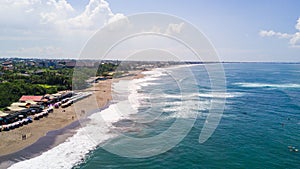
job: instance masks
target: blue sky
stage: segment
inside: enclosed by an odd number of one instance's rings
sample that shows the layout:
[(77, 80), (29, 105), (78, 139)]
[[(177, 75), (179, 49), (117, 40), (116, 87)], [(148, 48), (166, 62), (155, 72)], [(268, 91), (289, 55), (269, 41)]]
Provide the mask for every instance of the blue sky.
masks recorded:
[(161, 1), (157, 0), (135, 1), (122, 1), (110, 0), (109, 2), (112, 9), (118, 12), (126, 14), (136, 13), (148, 11), (153, 12), (162, 12), (175, 15), (185, 19), (199, 28), (212, 42), (216, 48), (222, 60), (247, 61), (300, 61), (300, 48), (291, 47), (288, 39), (280, 39), (272, 37), (264, 37), (259, 36), (259, 31), (264, 30), (272, 30), (280, 32), (284, 32), (292, 34), (296, 32), (295, 26), (300, 13), (299, 9), (300, 1), (294, 0), (295, 1), (271, 0), (266, 1), (256, 0), (250, 1), (228, 0), (225, 1), (221, 0), (204, 1), (199, 0), (185, 2), (177, 0), (167, 0)]
[[(0, 31), (2, 37), (1, 40), (0, 55), (3, 57), (12, 56), (31, 57), (67, 57), (71, 58), (77, 54), (80, 49), (92, 34), (99, 28), (106, 24), (112, 17), (123, 15), (130, 15), (143, 12), (159, 12), (174, 15), (184, 19), (194, 25), (206, 35), (215, 47), (222, 61), (271, 61), (300, 62), (300, 19), (298, 28), (296, 25), (300, 14), (299, 8), (300, 1), (296, 0), (268, 0), (262, 1), (256, 0), (250, 1), (228, 0), (195, 0), (191, 1), (167, 0), (135, 0), (125, 1), (109, 0), (105, 1), (101, 0), (60, 0), (45, 0), (41, 3), (36, 0), (14, 0), (19, 3), (4, 4), (5, 2), (0, 3), (0, 11), (6, 14), (0, 18), (2, 27)], [(94, 10), (87, 11), (86, 6), (96, 9), (97, 4), (102, 10)], [(28, 14), (28, 18), (24, 17), (24, 10)], [(8, 16), (15, 19), (8, 19), (4, 16)], [(94, 15), (89, 15), (92, 11)]]

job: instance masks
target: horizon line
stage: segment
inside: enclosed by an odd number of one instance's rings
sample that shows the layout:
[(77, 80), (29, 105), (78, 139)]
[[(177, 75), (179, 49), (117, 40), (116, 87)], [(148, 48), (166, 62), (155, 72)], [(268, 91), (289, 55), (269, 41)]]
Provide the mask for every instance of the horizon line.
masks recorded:
[(163, 60), (127, 60), (109, 59), (105, 59), (101, 60), (93, 59), (85, 58), (87, 59), (63, 58), (52, 58), (54, 59), (48, 58), (44, 58), (32, 57), (34, 58), (26, 57), (1, 57), (0, 60), (5, 59), (15, 59), (34, 60), (58, 60), (77, 61), (123, 61), (142, 62), (176, 62), (180, 63), (181, 62), (200, 63), (292, 63), (296, 64), (299, 63), (300, 65), (300, 61), (201, 61), (185, 60), (181, 61)]

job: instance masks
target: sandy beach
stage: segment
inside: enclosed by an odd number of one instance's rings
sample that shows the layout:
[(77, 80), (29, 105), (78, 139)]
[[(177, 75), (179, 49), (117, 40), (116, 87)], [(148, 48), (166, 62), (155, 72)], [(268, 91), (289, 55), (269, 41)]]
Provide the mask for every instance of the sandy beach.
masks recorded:
[[(49, 131), (58, 130), (63, 128), (87, 116), (87, 113), (101, 108), (108, 104), (108, 103), (112, 98), (112, 91), (111, 89), (112, 83), (122, 79), (129, 79), (140, 78), (144, 76), (139, 72), (135, 72), (135, 75), (116, 79), (110, 79), (106, 80), (93, 84), (93, 86), (85, 90), (93, 93), (92, 95), (86, 98), (75, 103), (77, 108), (79, 107), (82, 109), (76, 113), (74, 109), (74, 105), (70, 106), (66, 108), (62, 108), (54, 109), (54, 112), (49, 114), (50, 115), (39, 120), (35, 120), (31, 123), (10, 131), (0, 132), (0, 136), (1, 140), (0, 145), (0, 157), (17, 152), (23, 149), (32, 145), (36, 142), (42, 137), (46, 135)], [(63, 136), (57, 144), (68, 138)], [(95, 97), (99, 107), (95, 107)], [(26, 139), (22, 139), (22, 135), (26, 135)]]

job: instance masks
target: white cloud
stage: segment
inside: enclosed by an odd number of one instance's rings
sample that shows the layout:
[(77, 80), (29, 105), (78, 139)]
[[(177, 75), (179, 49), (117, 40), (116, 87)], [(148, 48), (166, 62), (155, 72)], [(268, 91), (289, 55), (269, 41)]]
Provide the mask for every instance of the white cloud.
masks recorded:
[(77, 16), (72, 18), (70, 18), (67, 20), (67, 24), (68, 24), (70, 28), (77, 29), (99, 29), (102, 25), (107, 23), (110, 18), (114, 17), (114, 15), (109, 7), (109, 5), (106, 1), (102, 0), (90, 0), (89, 4), (86, 6), (84, 12)]
[(182, 22), (180, 23), (170, 23), (166, 26), (163, 26), (159, 25), (161, 26), (156, 25), (152, 26), (153, 27), (149, 30), (144, 30), (144, 32), (150, 32), (163, 34), (167, 35), (178, 34), (182, 33), (182, 32), (184, 28), (184, 23)]
[(18, 56), (22, 55), (23, 57), (27, 57), (31, 58), (36, 57), (55, 57), (59, 56), (60, 57), (66, 54), (64, 50), (63, 49), (59, 47), (49, 46), (39, 47), (37, 46), (35, 47), (21, 48), (13, 50), (9, 50), (5, 51), (7, 57), (8, 56)]
[(259, 33), (260, 36), (263, 37), (273, 37), (289, 39), (289, 44), (293, 47), (300, 47), (300, 16), (297, 21), (297, 25), (296, 23), (295, 27), (297, 31), (296, 33), (292, 34), (284, 33), (280, 32), (276, 32), (272, 30), (267, 31), (265, 30), (261, 30)]
[(1, 5), (10, 5), (19, 6), (28, 5), (32, 5), (38, 3), (42, 2), (40, 1), (42, 0), (4, 0), (0, 2)]
[(275, 36), (279, 38), (291, 38), (292, 36), (292, 35), (285, 33), (276, 32), (272, 30), (267, 31), (263, 30), (259, 32), (260, 36), (264, 37), (268, 37)]
[(176, 24), (172, 23), (168, 25), (166, 32), (166, 34), (168, 34), (177, 33), (177, 34), (181, 33), (182, 30), (184, 26), (184, 25), (183, 21), (182, 23)]
[[(115, 20), (125, 16), (122, 14), (114, 14), (111, 10), (108, 3), (104, 0), (90, 0), (83, 12), (77, 12), (69, 2), (71, 0), (2, 0), (0, 3), (0, 41), (10, 42), (11, 44), (24, 42), (23, 48), (29, 48), (23, 52), (28, 53), (32, 52), (32, 55), (40, 54), (38, 48), (47, 48), (52, 45), (53, 49), (61, 48), (65, 50), (76, 50), (73, 55), (78, 55), (79, 51), (92, 34), (106, 24), (113, 20)], [(1, 52), (0, 55), (3, 55), (9, 53), (8, 49), (0, 47)], [(23, 46), (19, 45), (15, 47), (11, 46), (9, 47), (11, 51), (21, 51), (17, 49)], [(50, 44), (56, 41), (60, 43)], [(22, 56), (21, 52), (18, 53)]]
[(300, 32), (297, 32), (297, 34), (296, 32), (290, 40), (290, 43), (296, 47), (300, 47)]
[(122, 19), (126, 19), (128, 21), (125, 15), (123, 14), (118, 13), (116, 14), (108, 20), (108, 24), (118, 21), (120, 21)]
[(297, 21), (297, 23), (295, 27), (299, 32), (300, 30), (300, 16)]

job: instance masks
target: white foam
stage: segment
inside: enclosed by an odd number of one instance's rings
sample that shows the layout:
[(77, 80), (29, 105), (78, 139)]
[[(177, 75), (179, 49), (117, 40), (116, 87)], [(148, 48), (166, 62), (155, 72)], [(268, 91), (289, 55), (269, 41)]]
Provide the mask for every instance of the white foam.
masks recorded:
[(157, 68), (155, 69), (154, 69), (150, 71), (145, 71), (141, 73), (147, 76), (143, 77), (145, 78), (135, 79), (136, 82), (144, 83), (143, 82), (149, 83), (151, 81), (157, 80), (164, 76), (168, 76), (168, 73), (166, 69), (161, 68)]
[(138, 92), (141, 88), (141, 80), (139, 79), (135, 79), (131, 81), (130, 81), (128, 85), (128, 89), (130, 92), (130, 93), (127, 98), (128, 99), (128, 103), (127, 106), (132, 108), (136, 113), (138, 109), (141, 105), (141, 99), (145, 98), (144, 94), (139, 92)]
[(116, 135), (110, 132), (113, 123), (119, 121), (119, 120), (128, 118), (128, 113), (126, 114), (123, 110), (121, 114), (119, 110), (125, 105), (128, 104), (128, 100), (120, 103), (110, 105), (108, 108), (100, 112), (92, 114), (89, 118), (90, 122), (86, 126), (81, 128), (77, 130), (76, 134), (71, 137), (61, 144), (53, 148), (34, 158), (20, 162), (15, 164), (10, 167), (12, 169), (26, 168), (30, 167), (30, 169), (51, 168), (56, 168), (69, 169), (82, 161), (89, 152), (95, 149), (98, 145), (107, 140), (116, 136)]
[(184, 101), (182, 105), (177, 107), (175, 113), (169, 117), (178, 118), (193, 118), (197, 117), (198, 112), (199, 114), (200, 106), (200, 102), (196, 103), (193, 101)]
[[(49, 168), (54, 168), (69, 169), (79, 163), (84, 159), (86, 154), (95, 149), (97, 145), (110, 138), (114, 137), (115, 134), (109, 133), (109, 128), (101, 119), (101, 114), (104, 114), (105, 120), (112, 122), (121, 119), (113, 113), (112, 115), (114, 105), (112, 105), (103, 111), (94, 114), (90, 117), (91, 121), (84, 127), (77, 130), (76, 134), (69, 138), (63, 143), (49, 150), (34, 158), (28, 160), (22, 161), (11, 166), (10, 169), (28, 168), (32, 169)], [(98, 123), (101, 121), (103, 123)]]
[(188, 99), (192, 99), (196, 97), (205, 98), (232, 98), (239, 97), (243, 96), (243, 93), (237, 92), (202, 92), (204, 93), (198, 92), (200, 93), (184, 94), (185, 93), (179, 94), (163, 94), (157, 95), (154, 97), (153, 95), (153, 98), (157, 97), (158, 98), (177, 99), (181, 99), (185, 100)]
[[(110, 105), (108, 108), (93, 114), (89, 117), (90, 121), (83, 127), (77, 130), (77, 132), (63, 143), (45, 152), (41, 155), (37, 157), (14, 164), (9, 168), (29, 168), (33, 169), (48, 168), (58, 168), (67, 169), (71, 168), (82, 161), (90, 151), (94, 150), (101, 143), (116, 136), (116, 134), (112, 133), (113, 123), (123, 119), (129, 118), (131, 114), (137, 113), (137, 109), (141, 106), (141, 101), (138, 99), (143, 97), (143, 94), (138, 92), (142, 86), (153, 85), (151, 81), (159, 79), (160, 77), (168, 75), (164, 69), (156, 69), (142, 73), (146, 75), (144, 78), (127, 81), (125, 80), (113, 85), (113, 92), (121, 96), (117, 103)], [(209, 108), (210, 103), (204, 102), (196, 102), (191, 99), (199, 99), (199, 97), (234, 97), (237, 95), (224, 94), (220, 93), (216, 95), (215, 93), (195, 93), (193, 94), (185, 94), (183, 100), (179, 102), (164, 102), (164, 104), (170, 106), (162, 110), (167, 111), (174, 111), (173, 117), (178, 118), (192, 118), (196, 117), (200, 110), (205, 110)], [(181, 98), (183, 95), (173, 95), (161, 95), (161, 97), (174, 98)]]
[(158, 85), (158, 83), (148, 82), (149, 83), (145, 82), (144, 82), (139, 84), (141, 85), (139, 86), (145, 87), (151, 85), (151, 86)]
[(199, 97), (208, 98), (229, 98), (240, 97), (244, 94), (237, 92), (212, 92), (208, 93), (199, 93), (198, 97), (199, 95)]
[(279, 84), (263, 83), (234, 83), (234, 85), (235, 85), (248, 88), (265, 88), (267, 87), (272, 88), (300, 88), (300, 84), (289, 83), (285, 84)]
[[(169, 107), (161, 109), (165, 112), (174, 112), (178, 113), (179, 112), (183, 112), (187, 110), (197, 111), (201, 111), (206, 110), (209, 108), (209, 105), (205, 105), (200, 106), (196, 106), (190, 107), (187, 109), (186, 105), (185, 107), (181, 106)], [(176, 117), (180, 117), (184, 118), (182, 116), (178, 116)]]
[[(166, 75), (161, 69), (155, 69), (151, 71), (143, 72), (146, 76), (144, 78), (131, 80), (132, 81), (121, 80), (119, 83), (113, 84), (113, 93), (120, 95), (121, 99), (115, 104), (110, 105), (107, 109), (105, 109), (100, 112), (92, 114), (89, 118), (90, 120), (85, 126), (77, 130), (76, 134), (69, 138), (61, 144), (49, 150), (34, 158), (19, 162), (15, 164), (10, 167), (11, 169), (28, 168), (32, 169), (49, 168), (54, 168), (69, 169), (78, 164), (83, 160), (88, 153), (96, 148), (100, 144), (107, 140), (116, 136), (117, 135), (111, 132), (112, 127), (112, 123), (116, 122), (122, 119), (126, 119), (132, 114), (137, 112), (137, 108), (141, 105), (139, 99), (143, 95), (137, 91), (143, 86), (152, 85), (151, 80), (156, 80), (158, 77)], [(128, 100), (121, 101), (123, 97), (128, 97)]]

